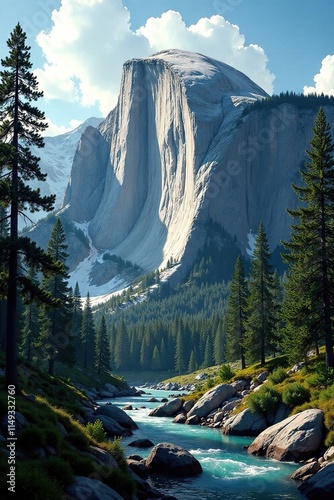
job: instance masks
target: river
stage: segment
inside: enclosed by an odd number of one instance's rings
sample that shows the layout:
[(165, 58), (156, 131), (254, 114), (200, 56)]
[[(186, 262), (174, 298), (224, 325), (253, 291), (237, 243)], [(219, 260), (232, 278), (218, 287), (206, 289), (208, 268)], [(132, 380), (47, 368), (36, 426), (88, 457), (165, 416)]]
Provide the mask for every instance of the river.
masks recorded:
[(197, 476), (189, 478), (173, 478), (165, 476), (150, 476), (149, 481), (151, 485), (180, 500), (293, 500), (303, 498), (297, 490), (298, 483), (288, 478), (298, 466), (295, 464), (279, 462), (249, 455), (244, 447), (251, 443), (252, 438), (223, 435), (218, 429), (172, 423), (172, 418), (154, 417), (148, 417), (149, 411), (162, 403), (149, 403), (147, 400), (153, 397), (160, 400), (169, 396), (172, 392), (143, 389), (147, 392), (140, 397), (128, 397), (99, 401), (103, 403), (109, 401), (121, 408), (126, 404), (131, 404), (134, 409), (127, 412), (137, 424), (139, 428), (131, 437), (125, 437), (122, 441), (127, 455), (137, 454), (146, 459), (151, 449), (141, 449), (127, 446), (130, 442), (136, 439), (148, 438), (155, 444), (162, 442), (169, 442), (180, 446), (186, 449), (196, 457), (202, 465), (203, 473)]

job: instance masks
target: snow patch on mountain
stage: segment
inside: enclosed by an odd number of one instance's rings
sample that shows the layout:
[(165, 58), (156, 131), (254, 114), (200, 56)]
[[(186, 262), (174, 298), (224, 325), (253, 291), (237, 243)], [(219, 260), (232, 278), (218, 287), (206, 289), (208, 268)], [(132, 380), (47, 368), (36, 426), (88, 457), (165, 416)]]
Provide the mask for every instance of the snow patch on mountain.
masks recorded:
[[(46, 182), (31, 181), (30, 186), (35, 189), (40, 188), (42, 196), (56, 194), (55, 211), (61, 207), (66, 189), (69, 179), (75, 152), (79, 141), (82, 134), (88, 126), (97, 127), (103, 119), (91, 117), (75, 129), (67, 133), (56, 136), (49, 137), (49, 136), (44, 137), (44, 148), (37, 148), (32, 146), (31, 150), (34, 155), (40, 158), (39, 164), (42, 172), (47, 174)], [(28, 217), (35, 222), (44, 217), (47, 213), (42, 211), (33, 213), (27, 212)]]

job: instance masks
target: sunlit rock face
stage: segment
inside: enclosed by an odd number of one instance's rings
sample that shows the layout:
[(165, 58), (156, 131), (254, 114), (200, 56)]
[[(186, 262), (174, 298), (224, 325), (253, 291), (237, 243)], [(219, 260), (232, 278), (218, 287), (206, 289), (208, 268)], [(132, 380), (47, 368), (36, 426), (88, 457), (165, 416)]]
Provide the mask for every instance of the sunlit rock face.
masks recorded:
[[(261, 220), (263, 220), (272, 250), (289, 235), (291, 221), (286, 211), (287, 207), (295, 208), (297, 200), (291, 188), (291, 182), (300, 182), (298, 171), (306, 157), (305, 150), (309, 147), (316, 111), (298, 110), (295, 106), (284, 104), (272, 109), (257, 109), (242, 117), (243, 108), (267, 94), (246, 76), (228, 65), (199, 54), (169, 49), (144, 59), (133, 59), (124, 64), (118, 104), (102, 124), (95, 128), (89, 126), (79, 140), (63, 205), (63, 216), (83, 228), (89, 242), (90, 258), (72, 270), (74, 279), (88, 284), (87, 276), (106, 251), (137, 264), (146, 272), (165, 266), (170, 257), (181, 264), (174, 267), (170, 279), (175, 281), (183, 279), (205, 241), (205, 221), (210, 217), (222, 225), (246, 256), (250, 233), (255, 233)], [(334, 113), (331, 107), (325, 109), (329, 121), (334, 123)], [(105, 283), (111, 277), (105, 272)]]

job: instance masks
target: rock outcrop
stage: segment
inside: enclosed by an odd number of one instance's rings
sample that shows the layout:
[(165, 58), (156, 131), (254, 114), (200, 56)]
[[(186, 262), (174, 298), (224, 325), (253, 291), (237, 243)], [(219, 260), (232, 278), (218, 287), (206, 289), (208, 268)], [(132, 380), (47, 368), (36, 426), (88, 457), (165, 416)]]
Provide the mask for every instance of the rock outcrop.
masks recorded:
[(317, 500), (332, 500), (334, 497), (334, 463), (330, 463), (324, 467), (310, 478), (302, 483), (298, 488), (301, 493), (307, 498)]
[(121, 500), (124, 498), (114, 490), (108, 486), (97, 479), (83, 476), (75, 476), (73, 484), (72, 484), (66, 488), (66, 497), (75, 500), (79, 500), (83, 498), (88, 498), (91, 500)]
[(151, 451), (146, 461), (146, 466), (150, 472), (167, 474), (177, 476), (190, 476), (198, 474), (202, 472), (202, 468), (197, 459), (186, 450), (176, 445), (168, 443), (158, 443)]
[(271, 426), (262, 432), (252, 443), (248, 449), (249, 453), (257, 455), (264, 455), (269, 458), (277, 460), (294, 461), (300, 461), (310, 458), (318, 451), (323, 439), (323, 413), (321, 410), (314, 409), (307, 410), (287, 418), (281, 422)]
[(137, 429), (138, 427), (131, 417), (124, 411), (116, 406), (111, 404), (104, 404), (96, 408), (95, 414), (99, 416), (103, 416), (104, 415), (113, 419), (121, 426), (126, 429), (133, 430)]
[(182, 408), (183, 402), (181, 398), (176, 398), (171, 400), (166, 403), (164, 403), (153, 410), (149, 413), (149, 416), (164, 417), (168, 417), (173, 416)]
[(256, 436), (267, 428), (267, 424), (266, 420), (263, 415), (256, 413), (251, 412), (249, 408), (247, 408), (239, 413), (228, 418), (224, 423), (222, 427), (222, 432), (225, 434), (237, 435), (250, 436)]
[(212, 411), (220, 407), (222, 403), (231, 398), (235, 395), (236, 391), (234, 387), (229, 384), (221, 384), (206, 392), (195, 404), (190, 410), (187, 415), (188, 419), (194, 415), (198, 417), (198, 418), (205, 417)]

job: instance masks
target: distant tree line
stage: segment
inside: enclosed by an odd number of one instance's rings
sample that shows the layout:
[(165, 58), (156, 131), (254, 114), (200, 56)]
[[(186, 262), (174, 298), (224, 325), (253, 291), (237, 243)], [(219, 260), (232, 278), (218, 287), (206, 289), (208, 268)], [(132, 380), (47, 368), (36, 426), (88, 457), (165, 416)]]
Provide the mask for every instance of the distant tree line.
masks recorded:
[(270, 110), (284, 103), (292, 104), (299, 109), (310, 109), (317, 110), (321, 107), (329, 105), (334, 105), (334, 96), (330, 96), (322, 94), (302, 94), (289, 91), (279, 93), (255, 101), (243, 109), (242, 118), (251, 112), (257, 110)]

